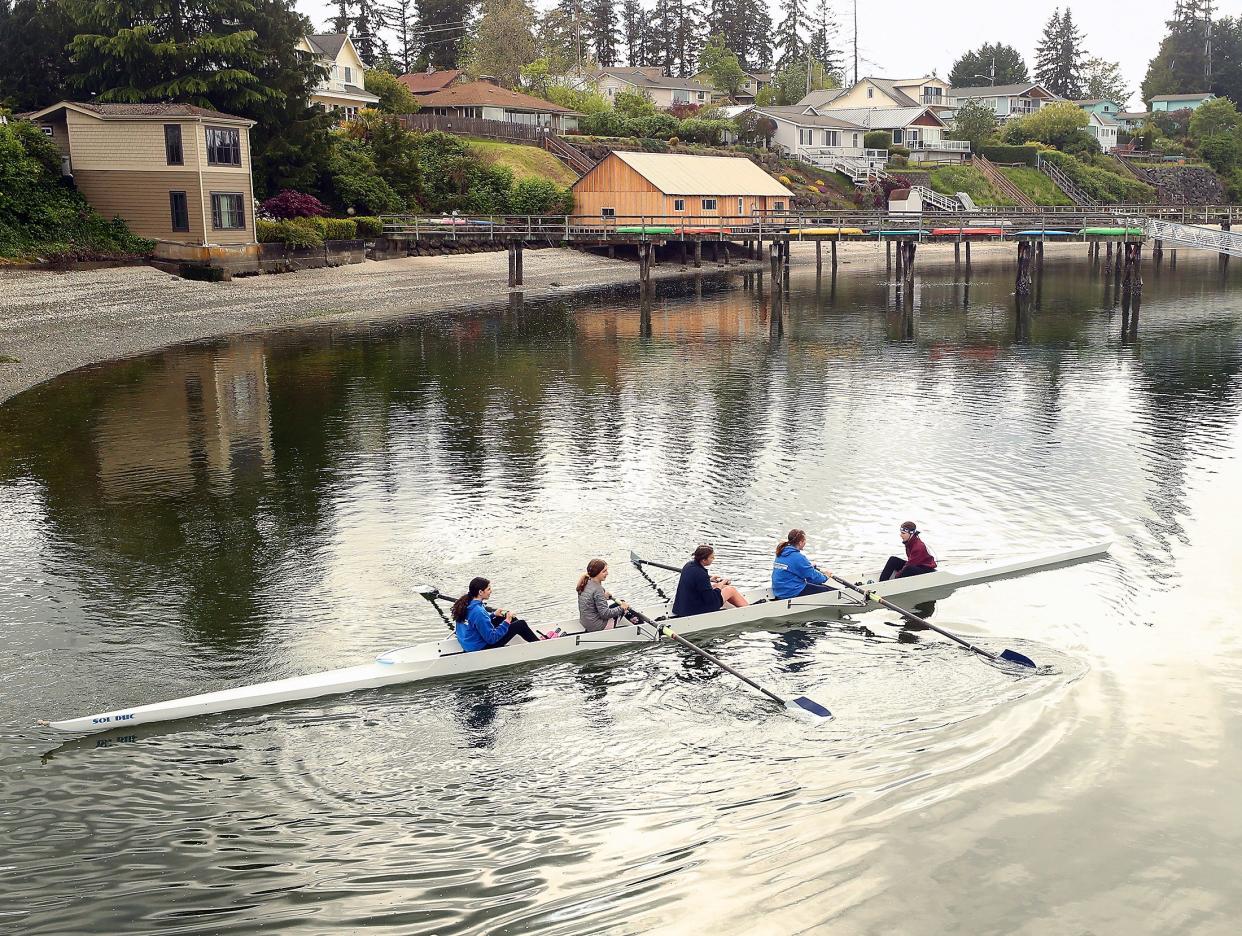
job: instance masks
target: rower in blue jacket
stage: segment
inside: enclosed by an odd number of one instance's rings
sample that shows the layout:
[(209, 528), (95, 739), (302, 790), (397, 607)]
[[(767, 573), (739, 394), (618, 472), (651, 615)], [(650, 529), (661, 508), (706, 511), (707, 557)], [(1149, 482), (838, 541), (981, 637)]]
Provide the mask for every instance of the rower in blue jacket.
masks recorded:
[(464, 651), (470, 652), (505, 645), (517, 636), (528, 642), (537, 642), (540, 638), (525, 621), (502, 609), (492, 612), (487, 609), (484, 603), (492, 595), (489, 579), (477, 577), (470, 581), (467, 591), (452, 605), (451, 616), (455, 624), (455, 634)]
[(775, 598), (784, 599), (807, 596), (836, 590), (825, 585), (828, 577), (816, 568), (802, 552), (806, 542), (806, 534), (802, 529), (790, 529), (786, 539), (777, 546), (772, 573), (771, 588)]

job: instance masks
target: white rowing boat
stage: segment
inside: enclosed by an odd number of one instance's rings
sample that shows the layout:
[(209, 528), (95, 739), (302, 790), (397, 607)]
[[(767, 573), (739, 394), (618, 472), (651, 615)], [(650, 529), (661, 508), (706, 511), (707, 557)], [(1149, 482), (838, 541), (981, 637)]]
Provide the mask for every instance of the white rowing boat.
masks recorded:
[[(51, 727), (68, 732), (95, 732), (116, 728), (273, 705), (402, 683), (431, 680), (549, 660), (585, 652), (653, 642), (657, 637), (647, 625), (627, 625), (599, 632), (585, 633), (576, 619), (559, 624), (564, 636), (532, 643), (519, 642), (478, 652), (464, 653), (454, 636), (387, 652), (366, 664), (51, 722)], [(942, 597), (961, 587), (1005, 579), (1073, 564), (1107, 555), (1110, 544), (1098, 544), (1045, 556), (958, 573), (943, 571), (871, 585), (867, 589), (887, 599), (908, 603)], [(768, 589), (760, 588), (746, 592), (750, 606), (674, 619), (676, 632), (683, 635), (748, 625), (761, 621), (817, 614), (841, 614), (878, 608), (839, 591), (795, 599), (774, 599)]]

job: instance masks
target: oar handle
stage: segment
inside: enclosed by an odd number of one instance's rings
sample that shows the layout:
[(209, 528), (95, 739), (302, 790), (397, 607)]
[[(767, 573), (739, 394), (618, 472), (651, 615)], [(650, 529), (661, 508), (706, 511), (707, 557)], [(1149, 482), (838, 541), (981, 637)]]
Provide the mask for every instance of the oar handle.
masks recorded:
[(844, 579), (830, 572), (826, 572), (828, 578), (863, 596), (866, 600), (874, 602), (898, 613), (907, 619), (930, 629), (946, 637), (975, 652), (995, 661), (999, 659), (997, 655), (972, 643), (889, 601), (873, 591), (869, 591)]
[(641, 612), (631, 607), (631, 611), (642, 621), (655, 629), (657, 634), (661, 636), (666, 636), (709, 661), (779, 704), (785, 705), (786, 701), (714, 656), (673, 631), (667, 624), (658, 624)]

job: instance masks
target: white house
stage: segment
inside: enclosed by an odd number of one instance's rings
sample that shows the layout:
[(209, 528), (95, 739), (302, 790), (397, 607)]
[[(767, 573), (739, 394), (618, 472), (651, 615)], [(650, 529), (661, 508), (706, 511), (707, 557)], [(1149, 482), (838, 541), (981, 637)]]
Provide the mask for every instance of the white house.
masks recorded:
[(949, 102), (955, 109), (968, 101), (976, 101), (992, 107), (1002, 122), (1033, 113), (1043, 106), (1063, 99), (1037, 83), (973, 87), (950, 88), (948, 92)]
[[(920, 78), (892, 79), (869, 77), (861, 78), (848, 89), (839, 91), (831, 97), (834, 108), (893, 108), (930, 107), (937, 111), (949, 108), (948, 93), (950, 89), (948, 83), (931, 74)], [(820, 95), (824, 92), (812, 92)]]
[(778, 127), (773, 139), (782, 148), (800, 158), (806, 158), (808, 149), (817, 157), (826, 154), (862, 158), (873, 164), (882, 165), (888, 156), (887, 150), (869, 150), (865, 148), (865, 133), (881, 129), (890, 133), (893, 145), (909, 148), (912, 162), (953, 160), (962, 161), (970, 154), (969, 142), (944, 139), (948, 128), (944, 120), (930, 107), (841, 108), (834, 99), (828, 106), (816, 107), (797, 105), (785, 107), (756, 107), (755, 112), (772, 118)]
[(314, 56), (317, 64), (327, 69), (327, 77), (321, 80), (310, 96), (311, 104), (327, 111), (340, 111), (346, 119), (354, 117), (360, 109), (377, 105), (379, 98), (365, 90), (365, 68), (348, 34), (314, 34), (305, 37), (299, 45), (300, 50)]
[(1089, 123), (1085, 129), (1098, 141), (1103, 152), (1107, 153), (1111, 152), (1116, 148), (1118, 141), (1119, 124), (1113, 117), (1105, 113), (1092, 111), (1089, 115)]
[(600, 69), (590, 73), (589, 80), (600, 93), (610, 100), (623, 91), (644, 93), (658, 108), (667, 109), (675, 105), (707, 105), (720, 93), (696, 79), (664, 76), (660, 68), (650, 67), (616, 68)]

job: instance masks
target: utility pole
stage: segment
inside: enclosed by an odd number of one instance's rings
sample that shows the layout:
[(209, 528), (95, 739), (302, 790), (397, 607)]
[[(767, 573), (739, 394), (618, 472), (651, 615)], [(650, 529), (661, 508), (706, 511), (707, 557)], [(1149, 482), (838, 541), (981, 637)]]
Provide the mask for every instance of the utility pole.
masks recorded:
[(1205, 72), (1205, 81), (1204, 92), (1210, 89), (1212, 73), (1212, 39), (1211, 34), (1212, 18), (1212, 0), (1205, 1), (1204, 46)]
[(853, 5), (853, 72), (854, 84), (859, 80), (858, 67), (858, 31), (857, 8), (857, 0), (854, 0)]

